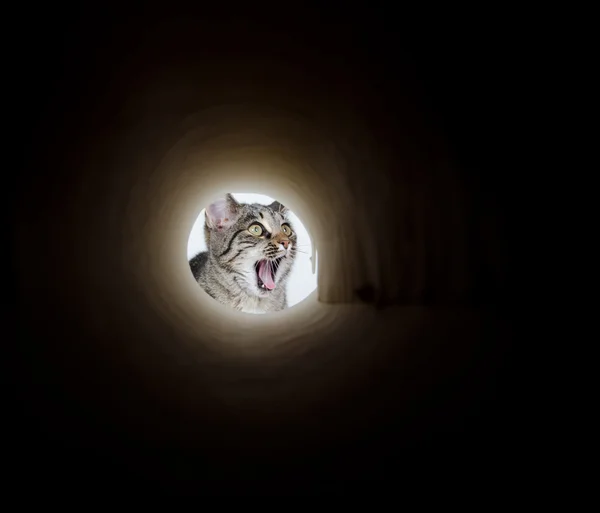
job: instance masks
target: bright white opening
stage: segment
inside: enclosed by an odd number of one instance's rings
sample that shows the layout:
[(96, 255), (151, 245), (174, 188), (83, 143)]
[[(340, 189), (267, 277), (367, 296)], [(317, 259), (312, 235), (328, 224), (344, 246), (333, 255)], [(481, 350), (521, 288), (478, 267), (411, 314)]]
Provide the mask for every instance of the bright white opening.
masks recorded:
[[(287, 283), (287, 297), (288, 307), (292, 307), (306, 298), (317, 288), (317, 256), (315, 251), (313, 255), (313, 244), (308, 232), (302, 222), (291, 210), (288, 215), (297, 235), (298, 252)], [(188, 240), (187, 256), (188, 260), (199, 253), (207, 250), (204, 235), (205, 209), (202, 209), (194, 224)], [(265, 195), (250, 193), (231, 193), (239, 203), (257, 203), (266, 205), (270, 204), (276, 199)], [(284, 204), (283, 200), (277, 199)]]

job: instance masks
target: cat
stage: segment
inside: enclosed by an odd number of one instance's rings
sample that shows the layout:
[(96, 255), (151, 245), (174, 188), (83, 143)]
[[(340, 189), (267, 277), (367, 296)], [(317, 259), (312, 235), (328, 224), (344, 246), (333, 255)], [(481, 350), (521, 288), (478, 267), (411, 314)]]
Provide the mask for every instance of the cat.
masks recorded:
[(264, 313), (280, 311), (287, 308), (286, 286), (297, 254), (297, 236), (288, 217), (289, 210), (276, 200), (269, 205), (238, 203), (230, 193), (206, 207), (204, 233), (208, 251), (197, 254), (188, 262), (195, 279), (208, 295), (223, 304), (247, 313)]

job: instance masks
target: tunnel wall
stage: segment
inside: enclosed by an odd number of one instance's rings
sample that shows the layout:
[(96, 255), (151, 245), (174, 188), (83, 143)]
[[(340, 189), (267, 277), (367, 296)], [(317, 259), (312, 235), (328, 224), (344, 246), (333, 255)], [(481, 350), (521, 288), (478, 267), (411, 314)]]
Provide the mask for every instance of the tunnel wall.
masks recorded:
[[(378, 465), (401, 450), (422, 450), (468, 443), (501, 426), (506, 399), (498, 393), (512, 347), (504, 200), (482, 173), (498, 176), (492, 163), (485, 171), (464, 160), (430, 99), (418, 66), (421, 56), (407, 53), (373, 57), (354, 40), (339, 37), (330, 43), (324, 32), (311, 43), (301, 44), (294, 29), (278, 34), (275, 46), (254, 31), (243, 46), (215, 45), (230, 33), (244, 41), (244, 26), (201, 26), (185, 20), (154, 22), (150, 27), (115, 26), (111, 32), (70, 33), (82, 44), (59, 46), (37, 102), (25, 104), (31, 114), (24, 173), (16, 177), (14, 254), (17, 316), (17, 405), (39, 451), (104, 446), (109, 453), (137, 476), (180, 484), (200, 460), (213, 469), (213, 480), (238, 479), (255, 464), (272, 477), (277, 469), (308, 469), (315, 458), (325, 458), (321, 474), (352, 455)], [(194, 282), (186, 262), (187, 238), (199, 211), (216, 195), (233, 189), (268, 194), (284, 202), (300, 216), (312, 236), (319, 255), (318, 289), (307, 300), (277, 315), (253, 316), (231, 311), (209, 299)], [(147, 462), (152, 449), (184, 467), (181, 476)], [(351, 465), (337, 475), (349, 477)]]

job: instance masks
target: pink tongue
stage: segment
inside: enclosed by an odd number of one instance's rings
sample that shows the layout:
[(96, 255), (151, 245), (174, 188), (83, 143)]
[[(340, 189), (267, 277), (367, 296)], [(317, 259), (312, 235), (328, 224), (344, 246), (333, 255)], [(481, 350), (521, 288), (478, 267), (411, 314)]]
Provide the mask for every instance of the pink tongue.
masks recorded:
[(267, 261), (265, 260), (261, 260), (258, 265), (258, 274), (267, 289), (272, 290), (275, 288), (275, 285), (271, 271)]

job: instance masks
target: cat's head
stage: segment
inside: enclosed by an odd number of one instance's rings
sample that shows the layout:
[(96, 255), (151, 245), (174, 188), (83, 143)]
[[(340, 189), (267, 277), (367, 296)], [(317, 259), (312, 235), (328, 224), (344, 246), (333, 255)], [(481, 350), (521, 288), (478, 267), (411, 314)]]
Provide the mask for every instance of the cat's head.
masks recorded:
[(287, 216), (289, 210), (276, 201), (269, 205), (238, 203), (231, 194), (227, 194), (207, 207), (205, 215), (205, 237), (209, 253), (225, 273), (231, 273), (234, 279), (247, 293), (260, 297), (267, 297), (275, 291), (285, 286), (285, 281), (289, 274), (297, 252), (297, 236)]

